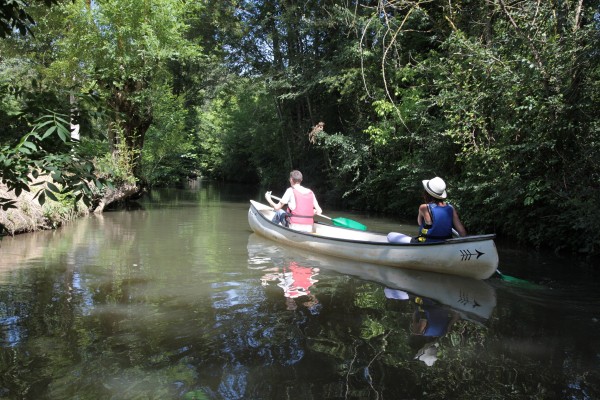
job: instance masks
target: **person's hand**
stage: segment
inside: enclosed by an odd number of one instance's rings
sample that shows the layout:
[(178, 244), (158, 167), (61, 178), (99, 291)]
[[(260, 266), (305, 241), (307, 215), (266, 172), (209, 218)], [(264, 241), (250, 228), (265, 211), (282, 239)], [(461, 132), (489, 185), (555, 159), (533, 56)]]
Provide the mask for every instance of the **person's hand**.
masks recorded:
[(267, 191), (265, 194), (265, 197), (270, 204), (272, 202), (271, 195), (272, 192), (271, 191)]

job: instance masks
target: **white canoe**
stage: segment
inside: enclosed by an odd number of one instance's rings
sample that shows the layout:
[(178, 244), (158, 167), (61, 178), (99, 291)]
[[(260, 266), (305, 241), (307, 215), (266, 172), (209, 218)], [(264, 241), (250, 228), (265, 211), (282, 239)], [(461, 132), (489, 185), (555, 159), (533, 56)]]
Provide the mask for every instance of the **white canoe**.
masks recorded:
[[(315, 254), (302, 249), (287, 247), (287, 251), (283, 246), (256, 234), (250, 234), (247, 245), (249, 261), (252, 269), (269, 269), (275, 266), (284, 266), (293, 261), (296, 265), (312, 268), (319, 268), (322, 274), (326, 269), (347, 275), (352, 275), (364, 280), (374, 282), (394, 291), (402, 291), (415, 297), (421, 297), (433, 300), (437, 303), (449, 307), (460, 314), (462, 319), (481, 323), (489, 319), (496, 305), (496, 293), (493, 287), (484, 281), (476, 279), (429, 272), (397, 268), (337, 258), (319, 254)], [(314, 283), (318, 290), (320, 283)]]
[(248, 214), (249, 225), (253, 231), (262, 236), (283, 244), (326, 255), (375, 264), (468, 277), (478, 279), (487, 279), (495, 273), (499, 259), (494, 241), (495, 235), (480, 235), (449, 239), (439, 243), (420, 243), (410, 244), (388, 243), (386, 233), (355, 230), (318, 223), (313, 224), (313, 233), (302, 232), (283, 227), (270, 221), (275, 213), (271, 207), (250, 199), (251, 203)]

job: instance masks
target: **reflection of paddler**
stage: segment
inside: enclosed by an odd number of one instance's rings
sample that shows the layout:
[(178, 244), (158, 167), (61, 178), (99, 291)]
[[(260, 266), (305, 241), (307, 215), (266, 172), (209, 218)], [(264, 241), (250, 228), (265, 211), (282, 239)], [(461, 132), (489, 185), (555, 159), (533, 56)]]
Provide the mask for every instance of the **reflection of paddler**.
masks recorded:
[(313, 276), (317, 274), (320, 270), (307, 267), (300, 266), (295, 262), (290, 262), (288, 268), (289, 272), (286, 272), (286, 268), (283, 269), (284, 276), (291, 276), (291, 280), (288, 285), (279, 284), (284, 290), (284, 294), (286, 297), (295, 298), (305, 295), (309, 295), (310, 293), (309, 289), (317, 280), (313, 279)]
[(311, 300), (303, 304), (310, 308), (319, 302), (311, 295), (309, 289), (317, 280), (312, 278), (319, 272), (318, 268), (300, 266), (295, 262), (290, 262), (288, 266), (283, 268), (282, 273), (270, 273), (263, 276), (261, 280), (263, 285), (267, 285), (267, 281), (280, 281), (277, 285), (283, 289), (288, 309), (297, 309), (293, 299), (303, 296), (309, 296)]
[(411, 335), (409, 341), (409, 345), (414, 349), (419, 349), (414, 358), (423, 362), (430, 367), (437, 361), (437, 355), (438, 343), (435, 341), (446, 334), (454, 323), (460, 319), (459, 313), (440, 306), (430, 299), (416, 297), (414, 301), (417, 308), (413, 314), (410, 326)]
[(417, 308), (413, 314), (411, 323), (410, 330), (413, 335), (419, 335), (429, 337), (440, 337), (446, 334), (452, 325), (459, 319), (459, 315), (455, 312), (436, 305), (430, 299), (424, 299), (416, 296), (415, 301)]
[(388, 288), (386, 288), (388, 287), (384, 288), (384, 293), (386, 297), (386, 298), (398, 300), (408, 300), (409, 296), (407, 292), (401, 290)]

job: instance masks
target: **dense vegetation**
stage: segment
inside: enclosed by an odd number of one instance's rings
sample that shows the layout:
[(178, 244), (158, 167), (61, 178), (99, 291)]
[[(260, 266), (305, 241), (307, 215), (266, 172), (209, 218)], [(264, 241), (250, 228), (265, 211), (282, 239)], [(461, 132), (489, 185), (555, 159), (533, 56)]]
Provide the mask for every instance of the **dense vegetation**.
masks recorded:
[[(290, 168), (301, 169), (325, 206), (341, 206), (413, 217), (420, 197), (419, 180), (439, 175), (447, 181), (452, 202), (458, 205), (470, 232), (494, 232), (530, 244), (590, 253), (600, 252), (600, 232), (589, 227), (600, 226), (600, 210), (593, 205), (600, 197), (600, 6), (598, 0), (530, 1), (489, 0), (362, 2), (355, 3), (325, 0), (291, 1), (182, 2), (175, 0), (88, 1), (74, 0), (47, 6), (41, 1), (26, 8), (27, 18), (19, 25), (12, 20), (0, 45), (0, 123), (4, 127), (0, 144), (13, 147), (31, 130), (35, 120), (54, 111), (64, 114), (80, 125), (81, 141), (76, 147), (83, 160), (93, 160), (100, 176), (119, 182), (136, 180), (140, 185), (165, 185), (196, 174), (215, 179), (255, 182), (281, 192)], [(2, 15), (19, 15), (3, 6)], [(12, 166), (7, 161), (1, 174), (5, 176)], [(312, 128), (324, 121), (324, 130)]]

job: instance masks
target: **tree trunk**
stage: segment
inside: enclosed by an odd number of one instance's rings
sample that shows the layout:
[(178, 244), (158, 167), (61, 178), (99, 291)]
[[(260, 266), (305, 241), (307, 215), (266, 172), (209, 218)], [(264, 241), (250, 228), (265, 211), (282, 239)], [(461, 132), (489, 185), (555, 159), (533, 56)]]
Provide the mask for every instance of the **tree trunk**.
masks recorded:
[(136, 185), (130, 184), (126, 184), (121, 186), (114, 189), (108, 189), (99, 203), (93, 211), (95, 213), (99, 213), (103, 212), (106, 207), (112, 203), (119, 201), (125, 200), (140, 192), (140, 188)]

